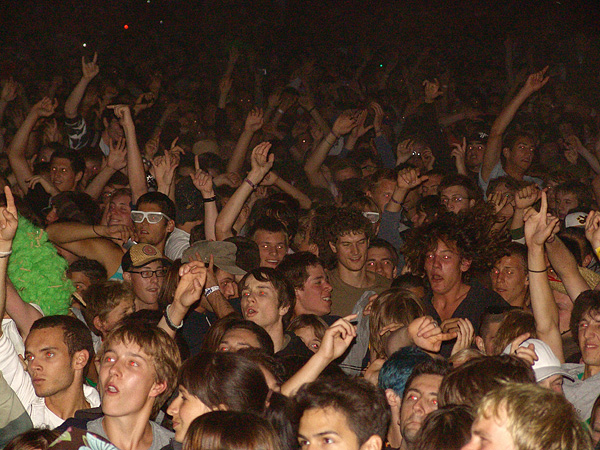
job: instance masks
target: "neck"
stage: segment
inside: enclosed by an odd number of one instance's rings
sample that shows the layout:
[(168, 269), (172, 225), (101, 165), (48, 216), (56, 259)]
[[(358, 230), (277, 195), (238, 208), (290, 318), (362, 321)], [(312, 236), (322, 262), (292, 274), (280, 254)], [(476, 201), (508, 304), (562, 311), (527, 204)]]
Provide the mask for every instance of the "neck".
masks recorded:
[(391, 448), (402, 448), (403, 442), (402, 435), (400, 431), (399, 420), (400, 420), (399, 413), (394, 410), (396, 409), (392, 407), (392, 420), (388, 430), (387, 438)]
[(267, 327), (264, 327), (267, 332), (270, 336), (273, 342), (274, 346), (274, 352), (276, 353), (283, 349), (284, 344), (285, 336), (283, 328), (283, 325), (281, 321), (277, 322), (277, 323)]
[(144, 302), (137, 297), (136, 296), (135, 303), (135, 307), (136, 311), (143, 310), (158, 310), (159, 308), (158, 302), (150, 304)]
[(586, 363), (584, 370), (583, 378), (584, 380), (588, 378), (592, 377), (600, 372), (600, 366), (596, 365), (592, 366), (593, 365), (587, 365)]
[(444, 320), (451, 317), (458, 304), (463, 301), (470, 288), (470, 286), (462, 282), (458, 283), (445, 293), (433, 293), (433, 299), (434, 307), (440, 316), (441, 319)]
[(67, 389), (45, 398), (45, 404), (50, 410), (60, 418), (65, 420), (74, 416), (74, 414), (77, 410), (90, 408), (90, 404), (86, 401), (83, 391), (83, 386), (82, 382), (76, 379)]
[(146, 450), (152, 445), (153, 439), (153, 434), (149, 419), (152, 407), (151, 403), (149, 408), (145, 408), (140, 412), (122, 417), (106, 416), (103, 418), (102, 425), (110, 442), (114, 444), (119, 450)]
[(353, 271), (338, 263), (337, 270), (341, 280), (347, 284), (354, 287), (360, 288), (369, 286), (369, 281), (368, 274), (366, 270), (366, 265), (357, 271)]
[(507, 162), (506, 167), (504, 167), (504, 169), (508, 175), (517, 180), (522, 180), (525, 175), (526, 171), (521, 168), (511, 164)]

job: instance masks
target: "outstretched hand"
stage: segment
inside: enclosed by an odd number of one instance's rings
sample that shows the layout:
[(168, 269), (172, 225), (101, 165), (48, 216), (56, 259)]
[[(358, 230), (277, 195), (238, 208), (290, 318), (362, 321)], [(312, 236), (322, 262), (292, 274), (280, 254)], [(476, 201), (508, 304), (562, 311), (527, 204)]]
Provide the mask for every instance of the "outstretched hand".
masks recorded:
[(82, 56), (82, 74), (83, 72), (82, 78), (87, 81), (91, 81), (99, 72), (99, 67), (97, 63), (97, 52), (95, 52), (92, 61), (86, 64), (85, 57)]
[(273, 165), (274, 159), (274, 154), (269, 154), (271, 143), (267, 142), (262, 142), (255, 147), (252, 152), (251, 159), (251, 172), (255, 172), (258, 176), (259, 174), (261, 181), (271, 169)]
[(527, 209), (524, 216), (525, 226), (525, 238), (528, 246), (532, 245), (543, 246), (546, 241), (558, 231), (559, 223), (559, 219), (547, 213), (548, 208), (546, 192), (542, 192), (540, 212), (538, 212), (531, 208)]

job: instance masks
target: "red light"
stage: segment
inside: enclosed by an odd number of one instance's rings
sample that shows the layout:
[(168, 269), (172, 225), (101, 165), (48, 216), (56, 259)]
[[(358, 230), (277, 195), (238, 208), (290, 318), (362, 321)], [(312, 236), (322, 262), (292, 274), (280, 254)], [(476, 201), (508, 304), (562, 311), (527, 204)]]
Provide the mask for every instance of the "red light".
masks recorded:
[(129, 27), (126, 23), (124, 26), (124, 30), (125, 28), (127, 30)]

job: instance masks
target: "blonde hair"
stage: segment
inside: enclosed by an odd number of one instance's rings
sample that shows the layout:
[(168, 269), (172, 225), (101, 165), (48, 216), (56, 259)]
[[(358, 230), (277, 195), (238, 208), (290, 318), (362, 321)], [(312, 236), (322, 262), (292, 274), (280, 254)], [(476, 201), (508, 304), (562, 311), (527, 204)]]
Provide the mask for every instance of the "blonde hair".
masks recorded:
[(181, 358), (179, 350), (174, 340), (163, 330), (151, 325), (138, 323), (134, 324), (129, 324), (120, 326), (111, 331), (103, 343), (102, 348), (98, 355), (101, 362), (105, 352), (109, 349), (112, 344), (120, 343), (127, 344), (134, 344), (140, 347), (143, 352), (150, 357), (151, 362), (155, 375), (155, 381), (159, 383), (165, 382), (167, 387), (164, 392), (155, 398), (152, 414), (154, 416), (158, 411), (162, 405), (169, 397), (176, 386), (178, 369), (181, 365)]
[(511, 436), (516, 450), (592, 450), (592, 444), (590, 434), (582, 425), (572, 405), (560, 394), (533, 384), (526, 384), (509, 383), (488, 393), (482, 400), (477, 409), (477, 418), (493, 418), (501, 420)]
[(369, 342), (371, 349), (375, 354), (377, 358), (387, 358), (384, 341), (380, 333), (382, 328), (393, 323), (397, 323), (407, 326), (417, 318), (425, 315), (425, 308), (421, 300), (412, 292), (408, 290), (399, 288), (394, 288), (381, 293), (373, 302), (369, 319), (370, 335)]

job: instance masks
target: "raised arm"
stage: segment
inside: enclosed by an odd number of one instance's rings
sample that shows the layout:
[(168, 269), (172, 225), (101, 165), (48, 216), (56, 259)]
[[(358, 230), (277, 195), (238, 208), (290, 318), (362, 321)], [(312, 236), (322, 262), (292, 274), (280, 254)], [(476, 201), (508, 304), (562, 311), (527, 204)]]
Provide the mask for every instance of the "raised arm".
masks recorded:
[[(7, 271), (9, 256), (12, 252), (12, 242), (18, 226), (17, 211), (12, 193), (9, 186), (7, 186), (3, 189), (6, 196), (6, 207), (0, 207), (0, 317), (4, 317), (6, 307), (7, 287)], [(0, 326), (0, 337), (2, 334), (2, 330)]]
[(198, 156), (196, 154), (195, 159), (195, 165), (196, 171), (191, 176), (194, 186), (200, 191), (204, 201), (204, 220), (205, 236), (206, 240), (217, 240), (215, 228), (218, 214), (212, 176), (208, 173), (201, 170), (199, 166)]
[(556, 237), (553, 241), (546, 241), (546, 248), (549, 260), (553, 268), (560, 278), (563, 283), (568, 294), (573, 302), (581, 292), (590, 289), (587, 283), (579, 271), (575, 258), (560, 238)]
[(311, 209), (312, 201), (309, 197), (296, 187), (289, 183), (274, 172), (270, 171), (264, 178), (260, 185), (265, 186), (274, 186), (278, 187), (282, 191), (296, 199), (299, 203), (302, 209)]
[(91, 62), (87, 63), (85, 61), (85, 57), (82, 57), (82, 77), (68, 97), (65, 103), (65, 115), (67, 119), (73, 119), (77, 117), (79, 105), (91, 80), (99, 73), (99, 67), (97, 64), (97, 53), (94, 53), (94, 56)]
[(57, 100), (53, 101), (46, 97), (33, 106), (15, 135), (7, 151), (11, 167), (20, 187), (25, 194), (28, 190), (28, 181), (33, 175), (25, 155), (29, 137), (38, 119), (42, 117), (48, 117), (53, 114), (58, 104)]
[(231, 172), (240, 173), (245, 159), (248, 148), (254, 135), (263, 125), (263, 111), (259, 108), (255, 108), (250, 111), (246, 119), (244, 128), (237, 142), (232, 155), (227, 165), (226, 173), (230, 173)]
[(548, 66), (547, 66), (539, 72), (530, 75), (524, 85), (514, 98), (510, 102), (501, 112), (494, 122), (488, 139), (481, 171), (481, 176), (484, 181), (488, 183), (493, 168), (499, 163), (502, 149), (502, 136), (506, 129), (513, 119), (521, 105), (534, 93), (541, 89), (549, 81), (549, 77), (545, 76)]
[(532, 208), (528, 209), (525, 216), (525, 234), (528, 250), (528, 266), (529, 286), (531, 301), (531, 307), (534, 315), (537, 335), (543, 341), (550, 346), (552, 350), (561, 362), (565, 362), (560, 331), (558, 309), (550, 288), (544, 254), (544, 245), (548, 239), (552, 239), (552, 234), (558, 230), (559, 218), (547, 216), (547, 201), (546, 194), (542, 192), (541, 207), (539, 213)]
[(5, 112), (9, 102), (13, 101), (17, 96), (17, 90), (18, 86), (16, 82), (11, 78), (7, 80), (2, 89), (0, 96), (0, 122), (1, 124)]
[(223, 240), (229, 237), (233, 236), (232, 228), (246, 201), (253, 191), (260, 183), (272, 167), (274, 159), (274, 155), (268, 153), (272, 145), (268, 142), (262, 142), (253, 149), (251, 159), (251, 169), (246, 178), (238, 188), (218, 215), (216, 223), (216, 236), (218, 240)]
[(140, 196), (148, 192), (146, 180), (146, 175), (142, 158), (138, 144), (136, 134), (135, 125), (131, 115), (131, 111), (127, 105), (115, 105), (108, 108), (113, 108), (115, 114), (123, 128), (127, 145), (127, 173), (132, 193), (132, 203), (136, 203)]
[[(125, 139), (121, 138), (118, 142), (109, 141), (109, 153), (101, 170), (90, 182), (84, 191), (94, 199), (98, 199), (101, 195), (102, 191), (106, 184), (115, 173), (125, 168), (127, 164), (127, 155)], [(131, 203), (135, 203), (133, 199)]]

